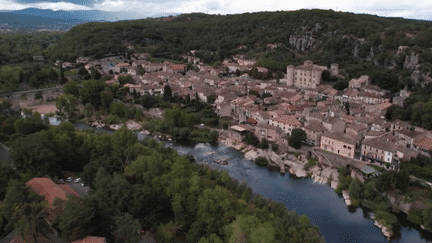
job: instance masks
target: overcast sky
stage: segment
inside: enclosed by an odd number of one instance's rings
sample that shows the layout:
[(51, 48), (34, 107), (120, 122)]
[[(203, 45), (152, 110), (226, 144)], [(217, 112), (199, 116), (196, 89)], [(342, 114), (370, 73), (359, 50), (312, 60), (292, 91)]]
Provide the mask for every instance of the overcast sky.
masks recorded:
[(432, 20), (432, 0), (370, 0), (366, 1), (352, 0), (336, 0), (324, 1), (320, 0), (298, 1), (262, 0), (158, 0), (0, 0), (0, 10), (18, 10), (26, 8), (36, 8), (58, 10), (93, 10), (120, 11), (140, 13), (149, 16), (164, 13), (183, 13), (200, 12), (212, 14), (231, 14), (249, 12), (286, 10), (310, 9), (312, 8), (327, 9), (331, 9), (338, 11), (373, 14), (378, 16), (395, 17), (400, 17), (413, 19)]

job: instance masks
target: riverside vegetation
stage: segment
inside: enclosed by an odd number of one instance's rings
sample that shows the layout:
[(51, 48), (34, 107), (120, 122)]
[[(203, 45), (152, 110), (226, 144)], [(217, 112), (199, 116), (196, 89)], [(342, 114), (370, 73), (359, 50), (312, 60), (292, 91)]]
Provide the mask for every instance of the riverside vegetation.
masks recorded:
[(155, 231), (159, 242), (233, 242), (248, 239), (259, 242), (324, 242), (318, 227), (312, 225), (305, 215), (298, 216), (294, 211), (290, 211), (281, 203), (266, 199), (258, 195), (252, 196), (252, 190), (246, 184), (230, 178), (226, 172), (211, 170), (208, 166), (195, 164), (192, 158), (180, 156), (174, 151), (151, 139), (140, 143), (134, 134), (125, 128), (120, 129), (112, 135), (76, 130), (70, 122), (64, 122), (56, 127), (47, 127), (37, 132), (26, 135), (12, 136), (9, 142), (11, 153), (11, 161), (1, 161), (0, 192), (0, 235), (14, 227), (19, 232), (28, 235), (37, 235), (37, 227), (28, 227), (21, 222), (35, 223), (42, 216), (48, 216), (47, 208), (42, 199), (27, 188), (24, 183), (34, 177), (50, 177), (55, 181), (63, 176), (64, 171), (73, 171), (79, 173), (86, 184), (92, 189), (87, 196), (80, 198), (70, 195), (66, 201), (57, 199), (51, 212), (52, 227), (58, 229), (62, 238), (69, 241), (78, 239), (83, 236), (90, 235), (107, 237), (108, 242), (138, 242), (137, 230), (141, 228)]

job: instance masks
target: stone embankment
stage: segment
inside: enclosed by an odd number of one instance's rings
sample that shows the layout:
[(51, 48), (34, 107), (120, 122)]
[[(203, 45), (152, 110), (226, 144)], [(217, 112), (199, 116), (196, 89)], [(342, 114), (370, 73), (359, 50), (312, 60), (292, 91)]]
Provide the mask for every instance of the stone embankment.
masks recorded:
[(374, 225), (381, 229), (384, 236), (386, 236), (389, 241), (392, 235), (392, 231), (382, 224), (377, 220), (375, 220), (375, 215), (372, 215), (371, 217), (374, 221)]

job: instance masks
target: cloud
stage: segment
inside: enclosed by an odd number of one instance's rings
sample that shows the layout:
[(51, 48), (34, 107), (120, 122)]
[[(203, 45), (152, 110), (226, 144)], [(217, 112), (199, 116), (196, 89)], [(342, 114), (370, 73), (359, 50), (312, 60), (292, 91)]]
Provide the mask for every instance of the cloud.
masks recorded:
[(321, 0), (297, 1), (261, 0), (238, 0), (234, 1), (230, 0), (42, 0), (6, 0), (0, 0), (0, 9), (7, 10), (17, 10), (32, 7), (57, 10), (88, 10), (92, 9), (108, 11), (119, 11), (150, 14), (171, 13), (183, 13), (200, 12), (212, 14), (232, 14), (250, 12), (308, 9), (316, 8), (323, 9), (332, 9), (336, 11), (341, 11), (357, 13), (364, 13), (387, 17), (399, 17), (432, 20), (432, 1), (428, 0), (417, 0), (415, 6), (411, 1), (405, 0), (371, 0), (367, 1), (349, 0), (333, 0), (325, 2)]
[(11, 3), (10, 1), (6, 0), (0, 0), (0, 9), (3, 10), (10, 10), (8, 11), (16, 10), (20, 10), (28, 8), (50, 9), (55, 11), (60, 10), (70, 11), (71, 10), (92, 10), (93, 8), (68, 2), (46, 2), (28, 3), (22, 4), (24, 3)]

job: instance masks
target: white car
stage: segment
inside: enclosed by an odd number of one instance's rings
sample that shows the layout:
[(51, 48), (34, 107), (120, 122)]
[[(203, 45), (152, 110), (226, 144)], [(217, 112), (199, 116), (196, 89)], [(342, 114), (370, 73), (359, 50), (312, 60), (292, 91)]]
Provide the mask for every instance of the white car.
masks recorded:
[(68, 177), (66, 181), (67, 182), (72, 182), (73, 178), (74, 177)]
[(76, 178), (74, 182), (79, 183), (81, 182), (81, 178), (77, 178), (77, 180)]

